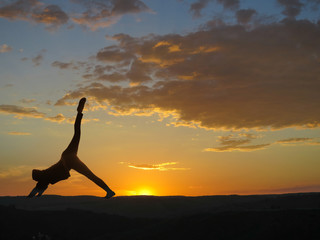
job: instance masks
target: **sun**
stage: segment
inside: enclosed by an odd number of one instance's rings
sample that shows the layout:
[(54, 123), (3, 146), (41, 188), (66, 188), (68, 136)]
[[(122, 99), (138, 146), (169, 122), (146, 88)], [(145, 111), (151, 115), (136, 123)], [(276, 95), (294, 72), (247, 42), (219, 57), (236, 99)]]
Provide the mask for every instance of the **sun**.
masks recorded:
[(137, 195), (153, 195), (152, 191), (149, 189), (141, 189), (137, 191)]
[(135, 195), (148, 196), (155, 195), (154, 191), (150, 190), (152, 189), (146, 188), (142, 188), (140, 189), (139, 189), (135, 191), (128, 191), (127, 194), (130, 195)]

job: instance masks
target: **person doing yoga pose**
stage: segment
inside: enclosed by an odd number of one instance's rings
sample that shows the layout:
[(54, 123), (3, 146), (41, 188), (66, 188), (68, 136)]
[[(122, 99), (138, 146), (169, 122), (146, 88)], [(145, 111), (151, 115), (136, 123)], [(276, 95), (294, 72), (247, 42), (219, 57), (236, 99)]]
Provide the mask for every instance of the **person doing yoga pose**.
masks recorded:
[(74, 125), (74, 134), (72, 139), (70, 143), (61, 155), (61, 159), (55, 164), (47, 169), (43, 170), (39, 170), (35, 169), (32, 170), (32, 176), (33, 180), (37, 181), (35, 188), (31, 191), (28, 197), (41, 196), (47, 188), (49, 184), (54, 184), (62, 180), (64, 180), (70, 177), (69, 171), (72, 169), (82, 174), (88, 178), (100, 187), (106, 191), (106, 198), (112, 198), (115, 194), (107, 185), (103, 180), (98, 177), (78, 158), (77, 154), (80, 138), (81, 131), (80, 127), (82, 118), (83, 116), (82, 112), (87, 98), (82, 98), (79, 102), (76, 119)]

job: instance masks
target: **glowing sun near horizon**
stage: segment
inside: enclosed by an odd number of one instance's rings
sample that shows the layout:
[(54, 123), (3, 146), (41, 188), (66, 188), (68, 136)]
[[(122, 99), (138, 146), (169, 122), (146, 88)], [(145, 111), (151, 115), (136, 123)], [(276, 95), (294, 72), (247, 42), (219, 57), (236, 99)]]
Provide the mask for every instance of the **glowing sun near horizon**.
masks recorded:
[(139, 189), (135, 191), (128, 191), (127, 195), (128, 194), (130, 196), (138, 195), (147, 196), (155, 195), (154, 191), (148, 188), (143, 188)]

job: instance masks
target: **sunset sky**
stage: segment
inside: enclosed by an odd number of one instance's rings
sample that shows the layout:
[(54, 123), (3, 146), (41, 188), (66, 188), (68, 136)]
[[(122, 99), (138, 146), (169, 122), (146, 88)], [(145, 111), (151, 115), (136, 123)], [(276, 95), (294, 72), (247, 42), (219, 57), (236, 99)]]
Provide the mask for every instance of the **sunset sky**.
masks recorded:
[[(27, 195), (35, 184), (31, 177), (32, 168), (44, 169), (57, 162), (72, 137), (76, 105), (82, 96), (88, 99), (83, 118), (82, 135), (78, 156), (119, 195), (151, 194), (156, 195), (178, 195), (255, 194), (320, 191), (320, 0), (91, 0), (66, 0), (54, 1), (32, 0), (0, 0), (0, 195)], [(71, 178), (49, 187), (45, 194), (104, 196), (104, 191), (80, 174), (71, 170)]]

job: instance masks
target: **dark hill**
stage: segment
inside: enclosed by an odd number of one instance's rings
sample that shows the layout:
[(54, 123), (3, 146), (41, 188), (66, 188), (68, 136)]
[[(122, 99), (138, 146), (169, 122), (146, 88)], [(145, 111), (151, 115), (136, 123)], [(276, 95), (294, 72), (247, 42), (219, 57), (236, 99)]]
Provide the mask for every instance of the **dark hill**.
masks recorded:
[(305, 193), (303, 194), (241, 196), (173, 197), (119, 197), (107, 200), (96, 197), (86, 196), (69, 197), (53, 196), (46, 196), (29, 200), (22, 197), (0, 197), (0, 224), (1, 228), (0, 239), (130, 239), (320, 239), (320, 193)]

